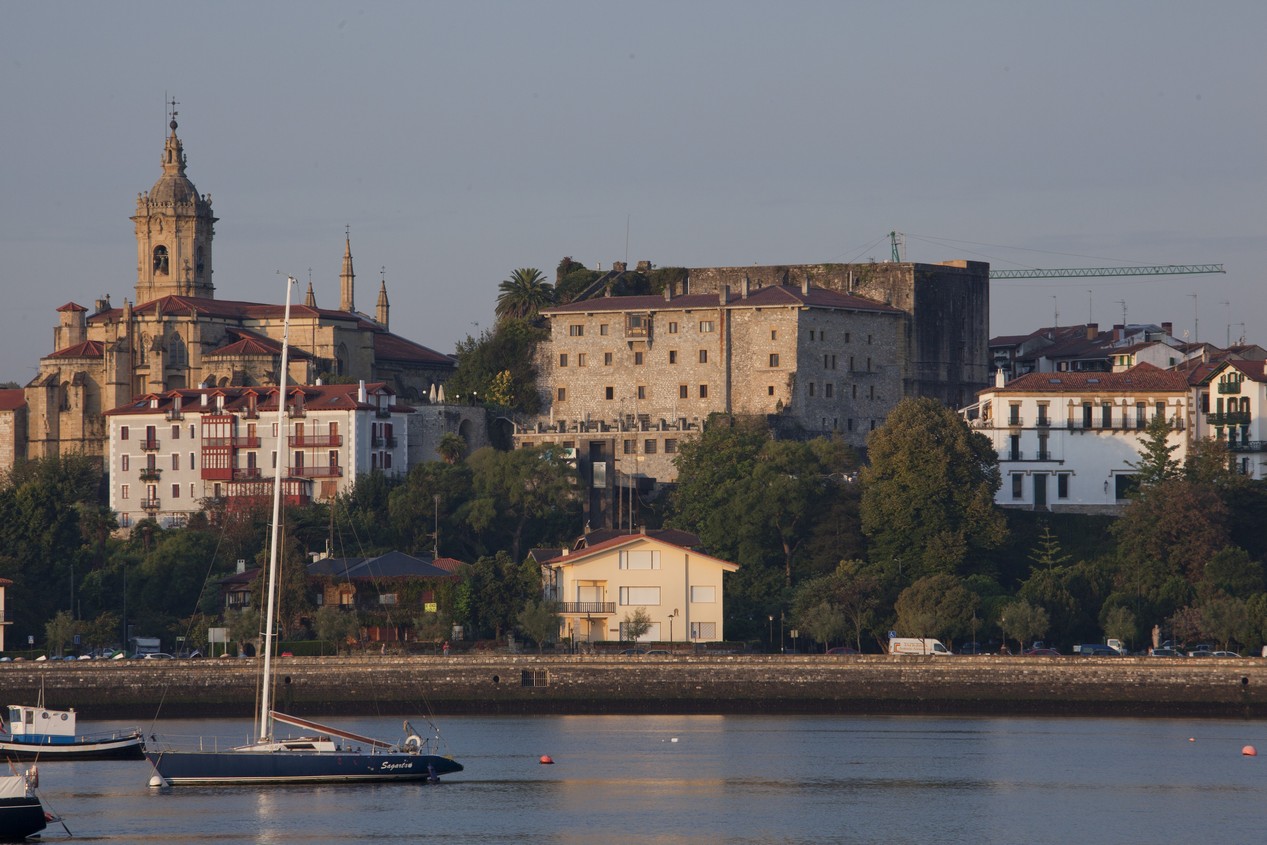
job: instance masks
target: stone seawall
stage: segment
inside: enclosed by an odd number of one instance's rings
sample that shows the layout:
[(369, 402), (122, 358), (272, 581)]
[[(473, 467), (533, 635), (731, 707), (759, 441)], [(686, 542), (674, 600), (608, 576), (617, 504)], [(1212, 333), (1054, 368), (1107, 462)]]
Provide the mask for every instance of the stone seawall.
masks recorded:
[[(451, 713), (916, 713), (1267, 717), (1267, 660), (1168, 660), (1144, 658), (858, 657), (791, 656), (627, 657), (491, 655), (440, 657), (283, 658), (277, 660), (277, 706), (297, 715)], [(257, 697), (258, 660), (194, 660), (0, 664), (1, 705), (34, 703), (42, 687), (48, 707), (74, 707), (91, 719), (250, 715)]]

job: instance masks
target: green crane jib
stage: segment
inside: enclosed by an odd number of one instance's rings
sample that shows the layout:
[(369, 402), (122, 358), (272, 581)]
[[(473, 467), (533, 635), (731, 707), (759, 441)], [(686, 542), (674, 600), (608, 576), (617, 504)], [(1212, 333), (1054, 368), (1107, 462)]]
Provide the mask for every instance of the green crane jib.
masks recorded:
[(990, 269), (990, 279), (1053, 278), (1133, 276), (1160, 275), (1209, 274), (1222, 274), (1226, 272), (1222, 264), (1197, 264), (1195, 265), (1163, 265), (1101, 268), (1075, 268), (1000, 270)]

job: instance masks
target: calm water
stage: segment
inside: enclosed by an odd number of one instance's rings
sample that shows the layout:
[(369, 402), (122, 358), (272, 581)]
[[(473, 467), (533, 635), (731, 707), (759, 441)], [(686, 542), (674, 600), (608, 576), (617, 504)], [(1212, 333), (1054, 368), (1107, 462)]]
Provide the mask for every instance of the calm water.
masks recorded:
[[(1267, 723), (1241, 721), (878, 717), (541, 716), (442, 718), (443, 737), (467, 770), (439, 784), (249, 788), (184, 788), (160, 793), (146, 787), (151, 770), (145, 762), (44, 764), (41, 795), (66, 818), (73, 841), (56, 825), (45, 834), (46, 841), (133, 843), (270, 843), (443, 842), (449, 845), (632, 843), (922, 843), (1234, 843), (1262, 841), (1267, 818)], [(157, 725), (166, 734), (206, 732), (246, 737), (246, 722), (170, 722)], [(349, 729), (396, 738), (399, 719), (337, 720)], [(1258, 745), (1264, 757), (1241, 757), (1245, 744)], [(537, 763), (543, 753), (555, 758), (553, 767)]]

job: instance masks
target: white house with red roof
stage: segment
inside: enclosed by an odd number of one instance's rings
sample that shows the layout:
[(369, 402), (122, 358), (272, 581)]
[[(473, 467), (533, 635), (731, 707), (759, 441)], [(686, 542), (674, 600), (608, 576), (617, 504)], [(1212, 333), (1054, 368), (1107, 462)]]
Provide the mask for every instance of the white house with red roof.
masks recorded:
[(376, 471), (399, 477), (408, 471), (409, 437), (408, 418), (413, 408), (395, 403), (395, 391), (383, 383), (289, 386), (285, 431), (277, 430), (277, 388), (231, 387), (174, 390), (145, 395), (106, 413), (109, 502), (124, 530), (149, 516), (165, 527), (180, 525), (212, 500), (233, 508), (269, 498), (277, 460), (283, 461), (283, 494), (289, 503), (328, 500), (352, 488), (358, 475)]
[(1116, 512), (1132, 487), (1146, 427), (1159, 414), (1171, 423), (1169, 442), (1176, 447), (1174, 457), (1181, 462), (1186, 457), (1196, 417), (1187, 378), (1180, 372), (1162, 370), (1146, 362), (1121, 372), (1045, 372), (1028, 374), (1008, 383), (1000, 370), (994, 386), (980, 392), (978, 404), (967, 411), (971, 427), (990, 438), (997, 452), (1002, 480), (995, 502), (1001, 506), (1053, 511)]
[(718, 559), (666, 539), (672, 535), (662, 532), (658, 534), (625, 534), (580, 548), (564, 549), (555, 557), (542, 561), (546, 597), (557, 602), (562, 620), (560, 636), (577, 643), (631, 640), (625, 624), (636, 610), (646, 611), (651, 626), (637, 641), (656, 642), (700, 643), (724, 640), (723, 575), (737, 571), (738, 564)]
[(1239, 471), (1254, 479), (1267, 478), (1267, 362), (1260, 360), (1229, 359), (1196, 370), (1193, 379), (1197, 412), (1196, 437), (1222, 439), (1233, 454)]

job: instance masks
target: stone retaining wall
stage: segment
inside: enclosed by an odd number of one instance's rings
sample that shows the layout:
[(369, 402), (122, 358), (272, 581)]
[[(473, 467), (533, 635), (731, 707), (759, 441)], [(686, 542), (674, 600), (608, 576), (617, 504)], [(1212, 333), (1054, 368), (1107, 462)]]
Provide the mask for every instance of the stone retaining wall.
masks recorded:
[[(1168, 660), (1141, 658), (890, 657), (886, 656), (549, 657), (494, 655), (485, 657), (280, 658), (277, 662), (278, 706), (297, 715), (452, 713), (771, 713), (807, 712), (1214, 716), (1267, 717), (1267, 660)], [(201, 660), (0, 664), (1, 704), (34, 703), (42, 686), (48, 707), (74, 707), (91, 719), (250, 715), (256, 701), (258, 660)]]

